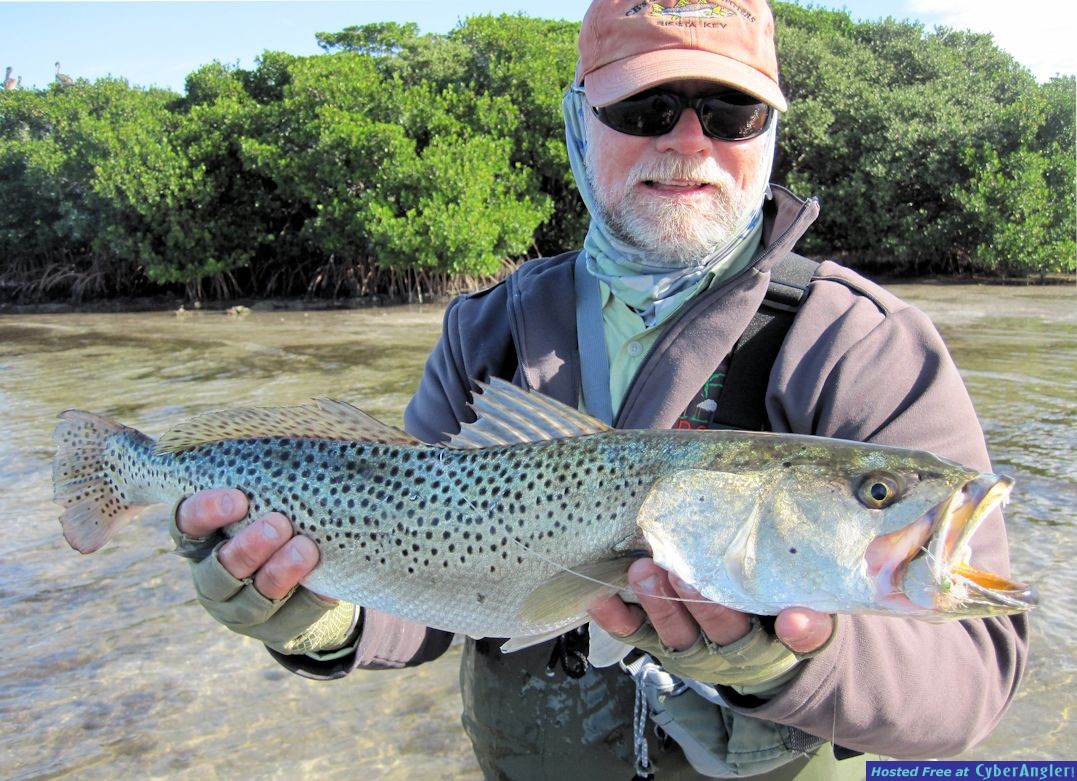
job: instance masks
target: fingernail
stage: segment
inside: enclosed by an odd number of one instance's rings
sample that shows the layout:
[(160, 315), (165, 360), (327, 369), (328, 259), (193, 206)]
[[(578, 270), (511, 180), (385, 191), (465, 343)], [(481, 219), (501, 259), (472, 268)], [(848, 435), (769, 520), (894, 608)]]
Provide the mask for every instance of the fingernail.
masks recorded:
[(654, 574), (636, 583), (636, 590), (648, 593), (653, 593), (656, 591), (658, 584), (658, 578)]
[(815, 649), (809, 648), (808, 637), (806, 634), (796, 634), (796, 635), (780, 637), (779, 640), (790, 649), (797, 652), (807, 652)]
[(795, 650), (807, 650), (803, 646), (811, 641), (813, 633), (809, 629), (802, 627), (794, 627), (790, 631), (784, 632), (779, 635), (779, 639), (785, 644)]
[(267, 520), (262, 520), (262, 533), (265, 539), (274, 542), (278, 541), (280, 538), (280, 533), (271, 522)]
[(218, 506), (219, 512), (226, 517), (232, 517), (235, 507), (234, 508), (235, 502), (230, 492), (221, 495), (219, 499)]
[(799, 644), (807, 638), (808, 634), (803, 631), (791, 631), (793, 632), (783, 633), (780, 638), (785, 644)]
[(293, 562), (298, 564), (302, 564), (306, 563), (306, 558), (307, 558), (298, 546), (292, 545), (288, 554)]

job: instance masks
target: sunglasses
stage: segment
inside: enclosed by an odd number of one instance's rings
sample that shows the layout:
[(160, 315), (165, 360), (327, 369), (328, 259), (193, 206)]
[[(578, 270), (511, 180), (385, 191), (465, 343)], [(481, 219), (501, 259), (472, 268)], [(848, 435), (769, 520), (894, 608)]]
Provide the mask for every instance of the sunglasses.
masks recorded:
[(724, 141), (742, 141), (760, 136), (768, 130), (776, 112), (771, 106), (750, 95), (734, 90), (693, 98), (687, 98), (677, 93), (658, 89), (651, 89), (604, 107), (591, 107), (600, 122), (616, 131), (633, 136), (661, 136), (673, 130), (686, 107), (694, 110), (705, 134), (711, 138)]

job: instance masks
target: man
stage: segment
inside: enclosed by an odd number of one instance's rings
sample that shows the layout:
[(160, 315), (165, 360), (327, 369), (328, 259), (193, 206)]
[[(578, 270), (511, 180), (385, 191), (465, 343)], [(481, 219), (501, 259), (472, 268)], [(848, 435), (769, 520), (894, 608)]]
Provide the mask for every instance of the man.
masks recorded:
[[(762, 0), (642, 3), (626, 0), (594, 0), (581, 27), (577, 77), (563, 104), (572, 170), (593, 220), (582, 251), (531, 261), (495, 288), (454, 301), (404, 422), (412, 434), (434, 443), (469, 419), (470, 381), (496, 376), (538, 390), (624, 428), (674, 427), (710, 387), (763, 298), (772, 271), (811, 223), (819, 207), (768, 185), (778, 115), (787, 105), (779, 86), (771, 13)], [(624, 778), (654, 770), (667, 779), (739, 774), (773, 778), (863, 778), (863, 752), (910, 758), (953, 755), (982, 739), (995, 726), (1018, 685), (1027, 646), (1022, 616), (936, 625), (881, 617), (831, 617), (800, 608), (783, 611), (769, 629), (754, 617), (698, 600), (698, 594), (643, 558), (629, 572), (640, 607), (612, 597), (591, 607), (594, 621), (642, 651), (628, 672), (582, 666), (578, 633), (513, 654), (500, 654), (497, 641), (466, 641), (462, 664), (464, 725), (489, 778)], [(923, 315), (850, 271), (830, 262), (820, 264), (770, 374), (765, 399), (770, 429), (923, 448), (983, 470), (990, 466), (971, 402), (940, 339)], [(414, 665), (440, 656), (451, 640), (445, 633), (354, 606), (323, 601), (296, 585), (316, 565), (319, 551), (280, 514), (270, 514), (202, 558), (219, 527), (246, 515), (244, 494), (224, 489), (196, 494), (178, 507), (174, 532), (181, 549), (202, 551), (194, 568), (199, 598), (219, 620), (266, 643), (286, 667), (315, 678), (339, 677), (353, 669)], [(1006, 533), (997, 512), (978, 533), (974, 565), (1007, 573)], [(656, 729), (632, 715), (645, 702)]]

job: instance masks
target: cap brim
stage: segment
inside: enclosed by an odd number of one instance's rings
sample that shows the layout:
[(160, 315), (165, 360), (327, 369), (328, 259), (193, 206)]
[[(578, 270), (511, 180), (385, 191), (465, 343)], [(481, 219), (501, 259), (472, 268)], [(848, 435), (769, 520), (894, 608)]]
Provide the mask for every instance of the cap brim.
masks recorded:
[(609, 105), (644, 90), (672, 81), (691, 79), (717, 82), (743, 91), (756, 97), (783, 112), (787, 109), (787, 103), (778, 86), (769, 76), (737, 60), (715, 53), (689, 49), (663, 49), (632, 57), (626, 58), (599, 68), (586, 75), (584, 85), (588, 101), (597, 107)]

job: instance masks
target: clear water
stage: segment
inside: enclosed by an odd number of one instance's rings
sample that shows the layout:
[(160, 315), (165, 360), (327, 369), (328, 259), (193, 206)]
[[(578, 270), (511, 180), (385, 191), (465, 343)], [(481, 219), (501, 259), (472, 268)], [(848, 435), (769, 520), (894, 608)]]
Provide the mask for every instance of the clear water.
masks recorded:
[[(185, 563), (171, 554), (166, 530), (150, 523), (124, 530), (121, 539), (89, 559), (70, 551), (61, 538), (51, 497), (51, 432), (57, 412), (70, 407), (94, 410), (156, 435), (181, 418), (215, 407), (298, 403), (316, 395), (348, 400), (390, 423), (397, 423), (440, 328), (440, 308), (405, 307), (366, 311), (255, 313), (236, 319), (220, 313), (0, 316), (0, 660), (0, 755), (5, 778), (316, 778), (471, 779), (480, 777), (459, 723), (456, 653), (414, 670), (358, 673), (342, 681), (314, 683), (286, 673), (255, 642), (234, 636), (208, 619), (193, 598)], [(1077, 755), (1073, 721), (1076, 616), (1074, 562), (1077, 558), (1072, 467), (1077, 436), (1072, 422), (1077, 376), (1077, 296), (1072, 288), (1016, 288), (914, 285), (895, 288), (931, 314), (956, 355), (983, 421), (997, 469), (1016, 476), (1019, 487), (1007, 513), (1016, 572), (1038, 583), (1042, 604), (1034, 625), (1034, 657), (1019, 697), (994, 735), (968, 756), (977, 759), (1066, 759)]]
[(967, 754), (967, 759), (1073, 759), (1077, 754), (1077, 599), (1077, 508), (1077, 414), (1077, 291), (1072, 286), (1042, 287), (943, 285), (892, 285), (896, 294), (915, 303), (932, 317), (954, 355), (978, 410), (996, 471), (1015, 476), (1017, 485), (1006, 512), (1013, 572), (1036, 583), (1041, 603), (1032, 625), (1030, 665), (1017, 699), (991, 737)]

